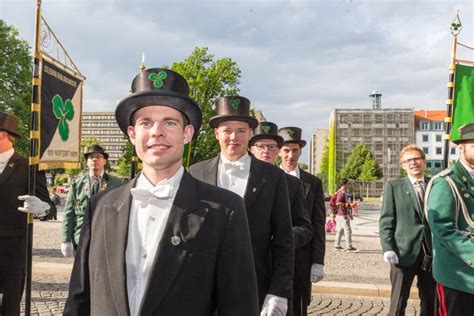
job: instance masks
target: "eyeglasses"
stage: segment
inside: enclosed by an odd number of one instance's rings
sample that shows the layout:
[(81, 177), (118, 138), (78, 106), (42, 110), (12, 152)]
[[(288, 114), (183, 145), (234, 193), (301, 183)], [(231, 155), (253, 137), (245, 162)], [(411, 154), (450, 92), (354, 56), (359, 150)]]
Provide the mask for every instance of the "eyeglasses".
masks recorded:
[(403, 164), (418, 163), (424, 160), (422, 157), (416, 157), (414, 158), (407, 159), (401, 162), (405, 163)]
[(278, 145), (274, 144), (255, 144), (254, 146), (256, 147), (258, 151), (265, 151), (263, 150), (268, 149), (270, 151), (274, 151), (278, 149)]

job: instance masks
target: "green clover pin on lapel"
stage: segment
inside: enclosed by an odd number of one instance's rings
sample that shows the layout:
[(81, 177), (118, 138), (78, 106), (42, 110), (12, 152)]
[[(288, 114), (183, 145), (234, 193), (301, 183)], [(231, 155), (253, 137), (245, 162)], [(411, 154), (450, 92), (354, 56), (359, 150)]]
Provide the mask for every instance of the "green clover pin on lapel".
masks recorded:
[(268, 125), (262, 125), (261, 130), (262, 128), (262, 131), (266, 134), (268, 134), (269, 130), (270, 132), (271, 127)]
[(58, 128), (59, 133), (62, 140), (64, 141), (68, 140), (69, 136), (69, 126), (67, 121), (72, 121), (74, 114), (74, 109), (72, 101), (67, 98), (65, 103), (60, 95), (55, 95), (52, 100), (53, 108), (53, 112), (56, 118), (59, 119)]
[(233, 109), (236, 110), (237, 110), (240, 104), (240, 99), (231, 99), (229, 102)]
[(148, 79), (153, 82), (154, 87), (159, 88), (163, 87), (164, 81), (167, 77), (167, 73), (164, 71), (160, 71), (158, 74), (154, 73), (149, 74)]
[(293, 130), (288, 130), (288, 134), (290, 137), (294, 137), (295, 131)]

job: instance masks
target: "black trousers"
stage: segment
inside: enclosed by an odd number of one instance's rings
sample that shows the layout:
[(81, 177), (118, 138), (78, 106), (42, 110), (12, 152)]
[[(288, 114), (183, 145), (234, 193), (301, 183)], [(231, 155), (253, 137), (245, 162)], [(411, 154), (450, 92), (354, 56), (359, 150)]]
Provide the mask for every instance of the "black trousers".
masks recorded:
[(441, 284), (436, 284), (436, 301), (435, 305), (436, 315), (443, 316), (470, 316), (474, 315), (474, 294), (464, 292), (454, 289), (446, 287)]
[(405, 315), (405, 311), (410, 292), (411, 287), (415, 276), (417, 276), (417, 284), (420, 300), (420, 314), (429, 316), (434, 315), (435, 297), (435, 290), (436, 284), (432, 276), (431, 271), (425, 271), (421, 269), (421, 266), (423, 258), (423, 251), (421, 251), (417, 259), (413, 265), (409, 267), (398, 267), (392, 264), (390, 270), (390, 278), (392, 286), (391, 293), (391, 300), (390, 304), (389, 315)]
[(4, 315), (13, 316), (20, 315), (20, 305), (25, 282), (25, 269), (11, 269), (7, 271), (0, 271), (0, 294), (2, 294), (2, 305), (0, 309), (0, 315)]

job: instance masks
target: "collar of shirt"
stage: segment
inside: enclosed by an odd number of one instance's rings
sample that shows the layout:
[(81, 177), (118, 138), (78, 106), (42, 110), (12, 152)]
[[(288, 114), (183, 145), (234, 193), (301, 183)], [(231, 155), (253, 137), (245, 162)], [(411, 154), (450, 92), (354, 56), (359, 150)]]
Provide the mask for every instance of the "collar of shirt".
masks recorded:
[(248, 173), (250, 169), (251, 159), (250, 154), (246, 153), (236, 161), (231, 161), (228, 159), (221, 153), (220, 155), (219, 166), (220, 171), (229, 172), (232, 170), (230, 169), (225, 168), (226, 165), (231, 165), (233, 164), (237, 166), (241, 166), (243, 167), (238, 170), (244, 172)]
[(102, 180), (103, 176), (105, 172), (105, 171), (106, 170), (102, 171), (100, 175), (97, 177), (96, 178), (93, 174), (89, 173), (89, 177), (91, 180), (94, 179)]
[(159, 182), (155, 185), (151, 183), (143, 172), (140, 174), (135, 187), (137, 188), (144, 189), (152, 190), (157, 189), (162, 186), (169, 185), (171, 186), (172, 196), (173, 200), (174, 198), (184, 173), (184, 168), (185, 167), (181, 166), (180, 167), (176, 173), (171, 178), (165, 179)]
[(406, 176), (408, 177), (410, 182), (412, 185), (413, 186), (415, 186), (416, 183), (420, 181), (424, 184), (425, 184), (424, 177), (423, 177), (419, 179), (416, 178), (408, 175)]
[(14, 148), (12, 148), (2, 153), (0, 153), (0, 163), (6, 165), (13, 155), (14, 153)]
[(300, 172), (299, 167), (297, 167), (292, 170), (288, 172), (284, 169), (282, 165), (280, 163), (280, 168), (288, 174), (289, 174), (298, 178), (300, 178)]

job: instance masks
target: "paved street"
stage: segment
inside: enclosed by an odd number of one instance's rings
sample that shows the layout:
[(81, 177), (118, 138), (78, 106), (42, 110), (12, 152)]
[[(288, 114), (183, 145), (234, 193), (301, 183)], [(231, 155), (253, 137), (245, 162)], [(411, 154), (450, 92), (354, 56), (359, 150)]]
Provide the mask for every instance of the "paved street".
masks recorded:
[[(310, 309), (310, 315), (387, 315), (389, 303), (388, 296), (389, 292), (388, 265), (383, 262), (378, 237), (378, 211), (362, 210), (352, 223), (354, 234), (354, 244), (360, 251), (356, 253), (347, 253), (339, 251), (333, 251), (334, 234), (327, 234), (325, 273), (325, 280), (313, 286), (313, 299)], [(72, 259), (63, 257), (60, 252), (60, 231), (62, 214), (58, 212), (58, 221), (35, 222), (34, 231), (35, 235), (34, 242), (32, 310), (32, 315), (58, 315), (62, 314), (68, 288), (68, 282), (72, 265)], [(409, 302), (407, 315), (418, 315), (418, 300), (414, 299)]]

